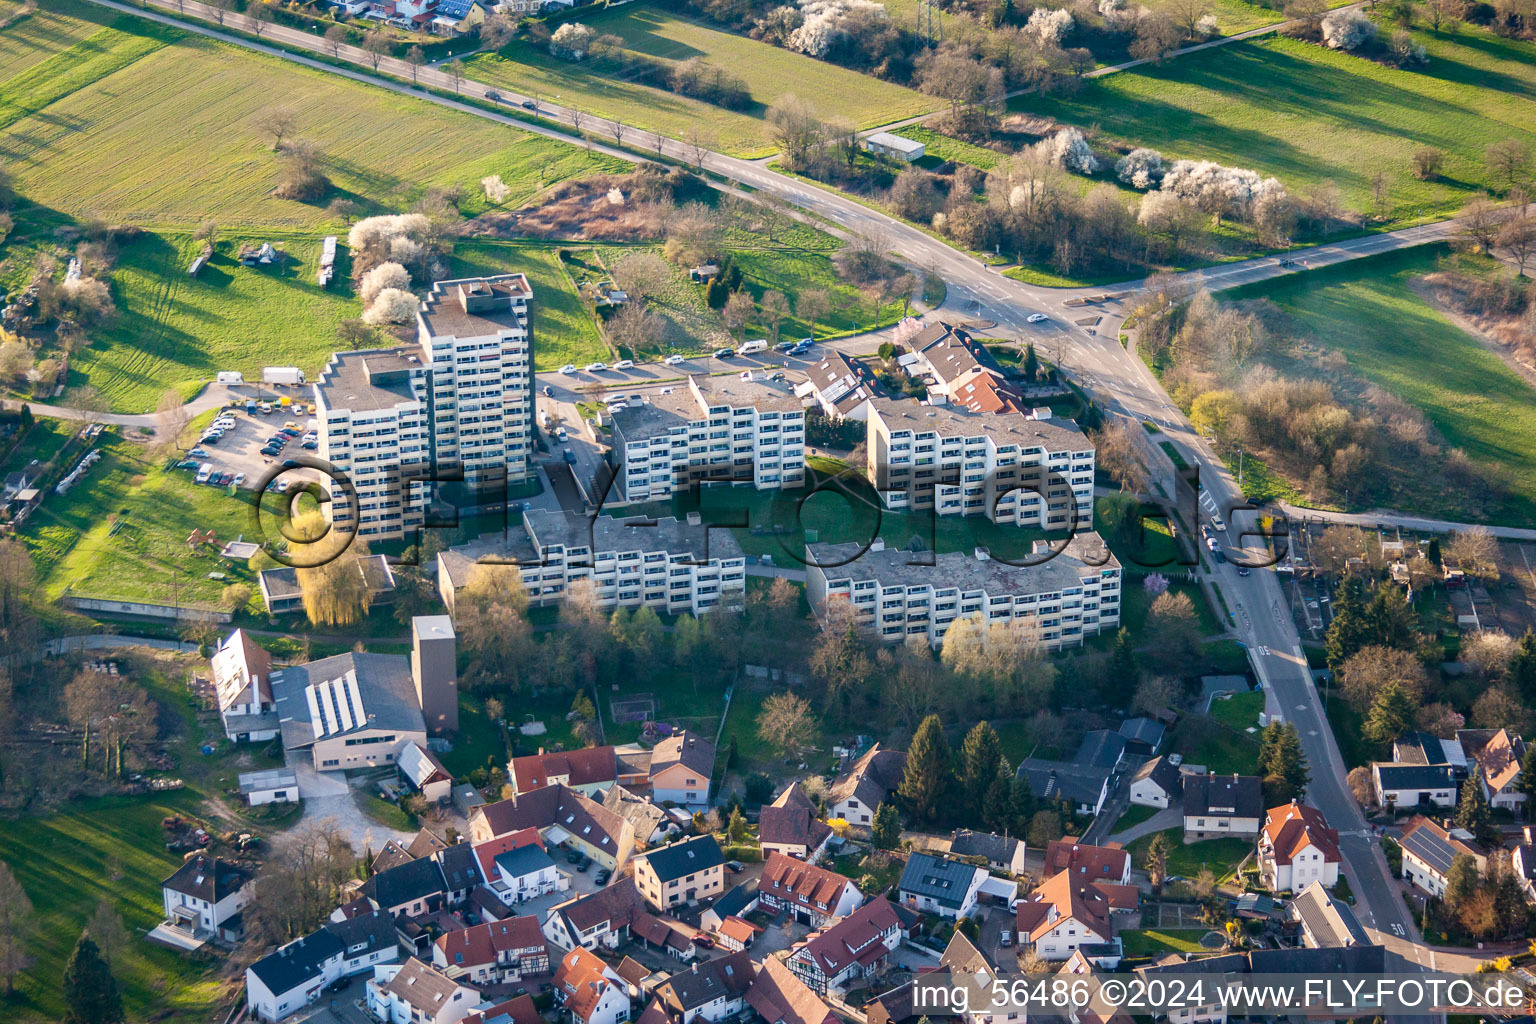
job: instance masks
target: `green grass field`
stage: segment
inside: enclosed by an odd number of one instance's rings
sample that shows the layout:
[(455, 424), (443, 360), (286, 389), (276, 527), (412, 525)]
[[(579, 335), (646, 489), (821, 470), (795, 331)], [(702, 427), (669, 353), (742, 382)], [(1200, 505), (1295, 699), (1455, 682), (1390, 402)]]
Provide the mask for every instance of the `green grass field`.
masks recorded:
[(697, 57), (746, 81), (753, 105), (739, 112), (624, 79), (616, 70), (560, 60), (526, 43), (517, 42), (497, 54), (479, 54), (466, 61), (470, 77), (564, 105), (573, 105), (590, 114), (681, 139), (697, 128), (720, 151), (743, 157), (766, 156), (775, 150), (765, 116), (770, 105), (789, 93), (811, 102), (825, 119), (840, 118), (865, 128), (936, 109), (939, 103), (917, 91), (700, 23), (660, 9), (631, 5), (583, 19), (598, 33), (622, 36), (627, 48), (670, 63)]
[[(0, 81), (4, 81), (70, 47), (99, 28), (96, 24), (71, 17), (55, 9), (41, 9), (9, 26), (0, 36)], [(0, 18), (12, 17), (22, 6), (18, 0), (5, 0), (0, 6)]]
[(1156, 834), (1167, 835), (1169, 845), (1166, 866), (1167, 874), (1193, 880), (1203, 868), (1210, 868), (1219, 880), (1234, 869), (1239, 862), (1252, 850), (1252, 843), (1247, 840), (1233, 837), (1206, 840), (1188, 844), (1183, 843), (1183, 828), (1175, 828), (1138, 839), (1126, 847), (1131, 853), (1135, 867), (1145, 869), (1147, 850)]
[[(1475, 463), (1502, 466), (1508, 478), (1509, 496), (1490, 504), (1485, 518), (1508, 526), (1536, 523), (1536, 393), (1497, 356), (1443, 317), (1411, 290), (1411, 280), (1434, 269), (1437, 251), (1411, 250), (1300, 275), (1257, 289), (1230, 292), (1227, 298), (1267, 297), (1296, 319), (1317, 343), (1344, 354), (1353, 372), (1421, 409), (1450, 446), (1463, 449)], [(1413, 473), (1406, 467), (1394, 477), (1407, 501), (1398, 502), (1400, 512), (1464, 521), (1479, 514), (1479, 508), (1446, 488), (1440, 480)]]
[[(1276, 37), (1237, 43), (1145, 68), (1098, 78), (1071, 95), (1019, 97), (1011, 106), (1098, 130), (1108, 139), (1158, 148), (1168, 157), (1209, 159), (1277, 176), (1292, 189), (1304, 192), (1327, 178), (1337, 183), (1351, 209), (1365, 209), (1370, 200), (1372, 178), (1379, 172), (1387, 177), (1394, 221), (1443, 214), (1461, 206), (1476, 188), (1489, 184), (1483, 165), (1484, 147), (1508, 137), (1536, 143), (1536, 44), (1500, 38), (1478, 28), (1464, 28), (1457, 37), (1415, 36), (1428, 47), (1430, 63), (1421, 70), (1399, 70), (1295, 40)], [(1448, 153), (1443, 180), (1421, 183), (1410, 174), (1409, 157), (1422, 146), (1434, 146)]]
[[(325, 222), (324, 203), (309, 205), (272, 196), (278, 169), (269, 141), (251, 123), (278, 102), (296, 117), (298, 136), (311, 140), (324, 153), (333, 196), (350, 197), (373, 209), (399, 210), (434, 186), (462, 186), (473, 197), (483, 176), (497, 172), (510, 187), (515, 205), (551, 182), (615, 165), (575, 147), (374, 88), (123, 16), (0, 84), (0, 147), (17, 188), (31, 201), (77, 216), (93, 215), (112, 222), (191, 227), (208, 218), (228, 226), (305, 227)], [(59, 0), (48, 23), (62, 45), (108, 14), (75, 0)], [(30, 51), (19, 47), (8, 62), (0, 50), (0, 68), (19, 70)]]
[(1206, 934), (1207, 929), (1139, 929), (1119, 932), (1125, 955), (1129, 957), (1158, 956), (1166, 953), (1207, 952), (1200, 944), (1201, 937)]

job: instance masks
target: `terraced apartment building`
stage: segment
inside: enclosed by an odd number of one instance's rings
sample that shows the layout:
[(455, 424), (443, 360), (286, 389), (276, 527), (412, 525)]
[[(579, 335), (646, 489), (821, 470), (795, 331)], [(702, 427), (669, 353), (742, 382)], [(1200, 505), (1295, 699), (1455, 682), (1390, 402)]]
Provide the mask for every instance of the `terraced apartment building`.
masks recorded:
[(913, 552), (888, 548), (877, 538), (866, 551), (861, 543), (807, 544), (807, 596), (818, 617), (826, 618), (829, 602), (848, 601), (856, 612), (858, 624), (886, 643), (900, 643), (910, 636), (921, 636), (933, 647), (941, 646), (945, 632), (958, 617), (977, 617), (988, 623), (1018, 621), (1033, 634), (1043, 648), (1054, 649), (1081, 644), (1085, 638), (1120, 625), (1122, 568), (1096, 532), (1078, 534), (1057, 551), (1047, 541), (1037, 541), (1029, 564), (1016, 565), (997, 560), (979, 547), (974, 554)]
[(533, 290), (524, 274), (437, 281), (417, 312), (419, 348), (402, 347), (335, 353), (313, 387), (319, 422), (319, 454), (350, 479), (356, 497), (335, 485), (326, 511), (332, 521), (368, 539), (401, 538), (421, 529), (430, 480), (461, 478), (470, 489), (494, 491), (529, 480), (533, 473), (532, 333), (528, 315)]

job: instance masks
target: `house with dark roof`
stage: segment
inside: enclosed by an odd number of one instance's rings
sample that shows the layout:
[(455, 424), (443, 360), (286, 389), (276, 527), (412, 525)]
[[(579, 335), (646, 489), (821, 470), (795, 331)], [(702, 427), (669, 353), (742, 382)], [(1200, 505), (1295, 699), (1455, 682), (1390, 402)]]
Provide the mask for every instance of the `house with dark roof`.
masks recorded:
[(724, 856), (713, 834), (689, 838), (654, 849), (634, 859), (634, 877), (643, 896), (655, 909), (662, 910), (718, 895), (724, 890)]
[(830, 816), (848, 821), (851, 825), (867, 827), (872, 825), (875, 812), (901, 784), (905, 770), (906, 752), (884, 749), (876, 743), (836, 779), (828, 790), (826, 801)]
[(481, 1001), (478, 990), (448, 977), (414, 956), (403, 964), (377, 966), (366, 986), (366, 1005), (374, 1019), (392, 1024), (459, 1024)]
[(757, 887), (749, 883), (742, 883), (731, 888), (702, 911), (699, 924), (704, 931), (717, 931), (726, 918), (733, 916), (743, 917), (759, 907), (760, 903)]
[(1165, 808), (1172, 806), (1182, 797), (1182, 777), (1179, 766), (1175, 764), (1166, 756), (1157, 756), (1143, 763), (1132, 776), (1129, 791), (1129, 800), (1132, 805)]
[(390, 917), (377, 909), (339, 921), (328, 922), (315, 932), (295, 940), (257, 960), (246, 971), (247, 1010), (252, 1015), (267, 1022), (275, 1022), (318, 1000), (325, 989), (338, 980), (371, 971), (375, 966), (396, 961), (401, 954), (396, 928)]
[(888, 900), (878, 897), (809, 938), (789, 955), (785, 963), (792, 974), (819, 995), (844, 992), (860, 979), (879, 972), (891, 954), (901, 944), (903, 933), (900, 918)]
[(817, 817), (815, 808), (801, 790), (798, 782), (790, 782), (771, 805), (764, 806), (759, 813), (759, 843), (764, 855), (775, 851), (813, 862), (817, 860), (832, 836), (832, 828)]
[(690, 809), (707, 807), (716, 754), (714, 744), (686, 729), (656, 743), (653, 748), (649, 771), (652, 799), (659, 803), (669, 802)]
[(1268, 810), (1265, 822), (1257, 841), (1257, 858), (1261, 876), (1267, 889), (1278, 892), (1303, 890), (1315, 882), (1330, 890), (1337, 882), (1342, 859), (1338, 844), (1338, 832), (1329, 826), (1319, 810), (1293, 800), (1290, 804)]
[(1393, 762), (1411, 765), (1449, 765), (1460, 779), (1466, 776), (1468, 763), (1466, 755), (1458, 741), (1435, 736), (1421, 731), (1409, 732), (1393, 742)]
[(1417, 814), (1406, 826), (1400, 839), (1403, 877), (1422, 890), (1436, 897), (1444, 896), (1452, 863), (1459, 856), (1469, 856), (1475, 861), (1480, 874), (1487, 870), (1487, 852), (1477, 844), (1470, 832), (1459, 828), (1447, 829), (1433, 820)]
[[(747, 994), (747, 1002), (764, 1024), (839, 1024), (840, 1020), (819, 996), (795, 976), (780, 959), (768, 958), (763, 961)], [(869, 1024), (882, 1024), (871, 1019)]]
[(629, 821), (569, 787), (557, 783), (500, 801), (475, 808), (469, 819), (471, 840), (477, 844), (531, 828), (537, 829), (547, 847), (563, 846), (579, 851), (611, 871), (616, 871), (626, 863), (634, 848), (635, 832)]
[(1120, 733), (1102, 729), (1087, 731), (1071, 761), (1076, 764), (1115, 770), (1123, 763), (1126, 753), (1126, 739)]
[(966, 829), (955, 830), (952, 836), (949, 852), (954, 857), (983, 860), (990, 869), (1012, 875), (1022, 875), (1025, 869), (1026, 845), (1022, 839)]
[(914, 852), (909, 857), (897, 886), (900, 901), (909, 908), (950, 918), (966, 917), (976, 907), (980, 890), (989, 875), (987, 870), (974, 865), (922, 852)]
[(535, 916), (520, 916), (487, 922), (439, 936), (433, 943), (432, 960), (435, 967), (449, 978), (464, 980), (478, 986), (516, 982), (549, 974), (551, 969), (549, 947)]
[(1388, 811), (1411, 808), (1451, 808), (1456, 805), (1459, 788), (1451, 765), (1426, 765), (1372, 762), (1371, 766), (1372, 780), (1378, 805)]
[(595, 800), (617, 781), (617, 763), (614, 746), (609, 745), (569, 751), (539, 753), (510, 759), (508, 766), (508, 781), (515, 793), (522, 794), (554, 784), (563, 785)]
[[(1339, 947), (1288, 947), (1182, 958), (1169, 956), (1150, 965), (1134, 968), (1135, 972), (1150, 983), (1155, 979), (1169, 979), (1182, 975), (1224, 976), (1239, 982), (1244, 975), (1273, 974), (1303, 978), (1350, 974), (1379, 975), (1386, 971), (1386, 950), (1382, 945), (1365, 944)], [(1225, 1004), (1218, 999), (1210, 1003), (1173, 1010), (1167, 1017), (1170, 1024), (1226, 1024), (1228, 1017)], [(1310, 1020), (1324, 1020), (1330, 1017), (1323, 1007), (1314, 1006), (1304, 1015)], [(1348, 1018), (1358, 1013), (1358, 1008), (1341, 1006), (1333, 1019)]]
[(861, 1008), (867, 1024), (905, 1024), (909, 1021), (916, 1021), (923, 1015), (914, 1008), (914, 983), (910, 981), (882, 993), (867, 1001)]
[(1043, 875), (1050, 877), (1062, 871), (1069, 871), (1080, 880), (1105, 882), (1122, 885), (1130, 884), (1132, 863), (1130, 853), (1115, 841), (1098, 845), (1082, 842), (1077, 836), (1066, 836), (1047, 845)]
[(484, 881), (473, 847), (468, 842), (461, 842), (435, 852), (431, 855), (437, 862), (444, 879), (445, 901), (449, 906), (457, 907), (462, 904), (476, 887), (482, 885)]
[(540, 844), (526, 843), (492, 856), (494, 870), (487, 887), (508, 907), (570, 888), (568, 879), (560, 873), (554, 861)]
[(1261, 780), (1255, 776), (1197, 774), (1184, 779), (1183, 789), (1184, 842), (1189, 842), (1232, 835), (1257, 837), (1264, 814)]
[(724, 956), (694, 964), (689, 970), (676, 973), (655, 988), (654, 995), (673, 1024), (691, 1024), (696, 1018), (714, 1023), (741, 1013), (746, 1004), (746, 994), (754, 977), (753, 963), (749, 954), (742, 949)]
[(242, 912), (251, 897), (250, 874), (238, 865), (199, 852), (188, 857), (177, 871), (161, 882), (166, 925), (192, 933), (194, 939), (212, 935), (227, 941), (239, 941), (243, 936)]
[(643, 910), (643, 899), (632, 878), (622, 877), (606, 887), (559, 904), (548, 911), (542, 924), (543, 932), (548, 940), (564, 948), (584, 947), (590, 950), (601, 948), (614, 949), (630, 934), (632, 924)]
[(392, 917), (415, 917), (441, 910), (446, 902), (447, 889), (440, 867), (435, 859), (428, 857), (405, 862), (369, 877), (363, 884), (362, 891), (376, 907)]
[(863, 896), (851, 878), (776, 852), (766, 858), (758, 889), (761, 903), (772, 912), (787, 909), (794, 920), (817, 927), (850, 913), (863, 902)]
[(1110, 781), (1114, 773), (1112, 767), (1027, 757), (1020, 764), (1016, 773), (1026, 781), (1032, 793), (1039, 799), (1048, 803), (1067, 802), (1079, 814), (1096, 816), (1101, 810), (1108, 794)]
[(1155, 719), (1148, 717), (1132, 717), (1122, 722), (1118, 732), (1125, 741), (1126, 754), (1150, 757), (1158, 753), (1165, 735), (1165, 726)]
[(1294, 897), (1290, 906), (1290, 917), (1297, 923), (1302, 944), (1310, 948), (1339, 947), (1370, 944), (1367, 934), (1350, 906), (1334, 897), (1320, 881), (1313, 881)]
[[(615, 784), (604, 791), (601, 802), (604, 808), (613, 812), (629, 822), (634, 831), (635, 849), (641, 850), (662, 842), (670, 835), (680, 830), (680, 826), (668, 816), (666, 809), (645, 796), (635, 793), (621, 784)], [(648, 772), (648, 757), (646, 763)]]
[(563, 956), (554, 974), (553, 985), (556, 1003), (571, 1015), (573, 1024), (615, 1024), (629, 1017), (630, 1009), (627, 984), (612, 968), (590, 951), (578, 946)]

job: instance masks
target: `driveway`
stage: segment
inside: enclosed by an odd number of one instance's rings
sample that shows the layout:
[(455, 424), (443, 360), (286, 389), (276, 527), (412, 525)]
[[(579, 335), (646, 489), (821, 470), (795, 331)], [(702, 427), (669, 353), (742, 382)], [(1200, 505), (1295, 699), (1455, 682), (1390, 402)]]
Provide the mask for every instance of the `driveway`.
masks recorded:
[(1181, 805), (1158, 810), (1151, 818), (1129, 827), (1123, 831), (1113, 834), (1110, 839), (1124, 846), (1147, 835), (1181, 826), (1183, 822)]
[(370, 848), (376, 853), (391, 837), (407, 845), (415, 833), (395, 830), (373, 820), (363, 812), (356, 800), (353, 787), (336, 773), (320, 773), (312, 765), (300, 764), (294, 767), (303, 804), (303, 815), (295, 828), (329, 819), (346, 835), (357, 854), (361, 856)]

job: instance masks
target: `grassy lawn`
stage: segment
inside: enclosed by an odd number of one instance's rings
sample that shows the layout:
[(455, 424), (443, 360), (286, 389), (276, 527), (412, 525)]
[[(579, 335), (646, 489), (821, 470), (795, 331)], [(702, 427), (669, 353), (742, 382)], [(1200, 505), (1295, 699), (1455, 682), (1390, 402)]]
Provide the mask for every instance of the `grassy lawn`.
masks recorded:
[(1115, 833), (1122, 832), (1144, 822), (1159, 813), (1160, 809), (1155, 807), (1136, 805), (1132, 805), (1118, 818), (1110, 832)]
[(354, 802), (365, 815), (382, 826), (402, 832), (412, 832), (418, 828), (418, 823), (413, 817), (400, 807), (376, 794), (372, 789), (364, 790), (353, 789), (352, 794)]
[(1214, 720), (1236, 731), (1245, 732), (1249, 727), (1258, 728), (1258, 715), (1263, 711), (1265, 700), (1263, 691), (1252, 691), (1245, 693), (1234, 694), (1230, 698), (1213, 700), (1210, 715)]
[(615, 65), (566, 63), (520, 40), (497, 54), (480, 54), (466, 61), (470, 77), (565, 105), (573, 105), (593, 115), (684, 139), (695, 129), (711, 140), (713, 147), (736, 156), (765, 157), (776, 149), (765, 117), (769, 107), (788, 93), (809, 100), (823, 117), (845, 119), (861, 129), (935, 109), (939, 105), (931, 96), (654, 8), (632, 5), (582, 19), (598, 33), (619, 35), (628, 49), (671, 64), (697, 57), (745, 81), (752, 98), (748, 107), (738, 112), (630, 80)]
[(1168, 748), (1183, 753), (1186, 763), (1204, 765), (1213, 773), (1252, 773), (1256, 771), (1260, 734), (1257, 728), (1257, 716), (1263, 708), (1263, 695), (1261, 690), (1214, 702), (1211, 715), (1187, 714), (1175, 727)]
[(1179, 953), (1209, 951), (1200, 945), (1200, 939), (1209, 929), (1146, 929), (1122, 931), (1118, 933), (1122, 941), (1125, 955), (1129, 957), (1156, 956), (1170, 952)]
[(478, 241), (457, 244), (449, 267), (452, 276), (470, 276), (510, 272), (527, 273), (534, 292), (534, 353), (536, 370), (551, 370), (569, 362), (581, 363), (608, 358), (609, 352), (586, 305), (557, 259), (555, 246)]
[(1004, 159), (1003, 155), (993, 150), (942, 134), (922, 125), (910, 125), (895, 130), (893, 134), (923, 143), (925, 147), (925, 154), (921, 163), (925, 166), (932, 167), (947, 161), (966, 164), (986, 170), (990, 170)]
[[(1208, 159), (1275, 175), (1294, 190), (1303, 192), (1329, 178), (1339, 186), (1350, 209), (1366, 209), (1376, 173), (1386, 175), (1395, 221), (1446, 213), (1462, 205), (1476, 188), (1489, 183), (1482, 163), (1485, 146), (1509, 137), (1536, 143), (1536, 44), (1500, 38), (1470, 26), (1447, 38), (1417, 32), (1414, 37), (1428, 48), (1430, 63), (1421, 70), (1401, 70), (1280, 36), (1247, 41), (1096, 79), (1074, 94), (1016, 98), (1010, 106), (1099, 130), (1106, 138), (1160, 149), (1166, 156)], [(1442, 179), (1430, 183), (1414, 180), (1408, 164), (1413, 151), (1431, 145), (1448, 153)]]
[[(4, 81), (70, 47), (100, 27), (94, 23), (70, 17), (58, 10), (40, 9), (28, 17), (9, 26), (0, 36), (0, 81)], [(0, 18), (12, 16), (22, 5), (16, 0), (6, 0), (0, 7)]]
[(1203, 868), (1209, 867), (1219, 880), (1231, 871), (1252, 849), (1252, 842), (1238, 838), (1221, 838), (1187, 844), (1183, 843), (1183, 828), (1176, 828), (1137, 839), (1127, 847), (1137, 868), (1145, 869), (1147, 852), (1155, 835), (1162, 834), (1168, 836), (1167, 875), (1194, 879)]
[[(324, 202), (311, 205), (278, 199), (271, 193), (278, 171), (268, 140), (251, 123), (277, 96), (296, 118), (297, 136), (311, 140), (324, 154), (333, 192), (378, 209), (399, 210), (434, 186), (462, 186), (475, 197), (481, 177), (497, 172), (512, 189), (511, 203), (521, 202), (555, 180), (617, 165), (575, 147), (346, 80), (123, 16), (0, 87), (0, 124), (9, 124), (1, 141), (16, 188), (37, 204), (120, 223), (194, 225), (210, 217), (225, 226), (305, 227), (325, 221)], [(86, 23), (111, 16), (76, 0), (60, 0), (52, 9)]]
[[(1485, 518), (1508, 525), (1536, 523), (1536, 396), (1525, 382), (1498, 357), (1440, 315), (1410, 289), (1411, 280), (1434, 269), (1437, 252), (1412, 250), (1338, 268), (1311, 272), (1274, 284), (1263, 292), (1239, 291), (1236, 297), (1268, 296), (1323, 345), (1343, 353), (1355, 373), (1421, 409), (1450, 446), (1463, 449), (1475, 463), (1501, 465), (1507, 474), (1510, 495), (1490, 503)], [(1442, 481), (1405, 468), (1393, 477), (1410, 502), (1397, 502), (1400, 512), (1461, 520), (1479, 516), (1479, 507), (1445, 488)]]
[[(1139, 577), (1126, 580), (1122, 590), (1121, 623), (1135, 635), (1143, 633), (1153, 600)], [(1201, 587), (1196, 584), (1177, 583), (1169, 585), (1167, 593), (1186, 593), (1194, 606), (1197, 615), (1202, 636), (1218, 633), (1222, 628)]]
[[(239, 535), (258, 536), (250, 521), (250, 505), (218, 488), (194, 486), (188, 471), (166, 471), (147, 459), (139, 446), (104, 433), (103, 457), (67, 495), (51, 495), (26, 523), (21, 535), (30, 549), (50, 599), (56, 599), (67, 590), (77, 595), (208, 607), (216, 602), (223, 587), (232, 582), (255, 583), (255, 573), (243, 565), (231, 565), (206, 546), (190, 552), (184, 541), (193, 528), (213, 529), (222, 543)], [(224, 581), (208, 578), (215, 571), (226, 575)]]
[(507, 753), (500, 727), (485, 714), (482, 701), (479, 697), (461, 693), (459, 703), (459, 730), (453, 737), (453, 749), (438, 756), (445, 766), (457, 779), (466, 776), (475, 768), (488, 768), (495, 763), (505, 768)]

